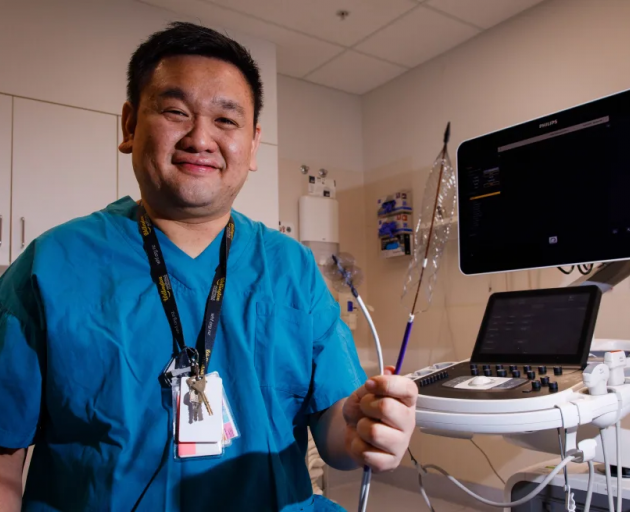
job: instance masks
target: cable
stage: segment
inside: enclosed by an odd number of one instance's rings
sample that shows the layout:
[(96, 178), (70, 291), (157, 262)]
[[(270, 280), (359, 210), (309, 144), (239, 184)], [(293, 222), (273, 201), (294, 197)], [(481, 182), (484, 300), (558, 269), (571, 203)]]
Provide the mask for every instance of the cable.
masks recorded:
[(564, 268), (562, 267), (557, 267), (559, 271), (566, 275), (570, 275), (573, 271), (575, 268), (574, 264), (573, 266), (572, 264), (569, 271), (564, 270)]
[(617, 450), (616, 454), (617, 480), (617, 504), (616, 508), (617, 512), (622, 512), (622, 499), (623, 491), (622, 474), (623, 470), (622, 465), (621, 437), (621, 424), (619, 420), (615, 425), (616, 435), (616, 446)]
[(524, 497), (514, 502), (502, 503), (494, 502), (484, 498), (476, 494), (465, 486), (443, 469), (435, 465), (429, 465), (423, 466), (424, 470), (432, 469), (440, 473), (445, 476), (454, 484), (469, 495), (484, 504), (495, 507), (502, 508), (509, 508), (518, 506), (528, 502), (529, 501), (539, 494), (568, 463), (574, 460), (574, 457), (570, 456), (564, 459), (556, 467), (534, 490)]
[(593, 269), (593, 264), (587, 264), (583, 265), (578, 265), (577, 267), (580, 274), (584, 275), (588, 275)]
[[(563, 471), (564, 475), (565, 485), (565, 493), (567, 501), (568, 502), (570, 498), (569, 494), (570, 492), (570, 488), (568, 478), (568, 472), (566, 466)], [(560, 428), (557, 429), (558, 435), (559, 445), (561, 458), (564, 459), (565, 457), (565, 451), (562, 439), (562, 434)]]
[[(382, 376), (384, 372), (384, 367), (382, 349), (377, 331), (370, 314), (360, 295), (354, 289), (353, 292), (370, 328), (373, 338), (377, 355), (379, 372)], [(361, 488), (359, 503), (359, 512), (366, 512), (371, 480), (371, 469), (365, 465)]]
[(489, 457), (481, 447), (472, 439), (470, 439), (470, 441), (481, 453), (484, 456), (493, 472), (497, 477), (503, 484), (505, 487), (506, 483), (504, 479), (503, 479), (495, 468)]
[(594, 464), (592, 461), (588, 461), (589, 475), (588, 482), (586, 499), (584, 508), (584, 512), (589, 512), (592, 498), (593, 491), (594, 475)]
[(608, 501), (609, 508), (609, 512), (615, 512), (614, 504), (614, 500), (612, 486), (612, 482), (610, 466), (608, 460), (607, 450), (604, 437), (604, 433), (605, 429), (600, 429), (600, 436), (602, 443), (602, 448), (605, 468), (606, 482)]
[(418, 462), (413, 455), (409, 447), (407, 450), (412, 461), (417, 471), (418, 475), (418, 483), (421, 494), (430, 512), (436, 512), (432, 505), (424, 487), (422, 479), (422, 472), (424, 471), (426, 475), (426, 472)]
[(379, 338), (377, 331), (370, 314), (367, 308), (360, 295), (357, 294), (356, 297), (358, 303), (367, 321), (373, 337), (374, 342), (378, 360), (378, 364), (379, 372), (382, 375), (384, 372), (384, 367), (382, 350)]

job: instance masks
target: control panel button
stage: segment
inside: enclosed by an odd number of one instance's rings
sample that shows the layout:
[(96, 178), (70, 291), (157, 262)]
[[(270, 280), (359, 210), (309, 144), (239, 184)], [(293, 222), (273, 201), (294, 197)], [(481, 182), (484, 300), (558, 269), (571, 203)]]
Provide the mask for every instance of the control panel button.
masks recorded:
[(488, 368), (489, 369), (484, 369), (484, 374), (487, 378), (488, 377), (492, 376), (492, 371)]
[(515, 365), (510, 365), (509, 369), (512, 373), (518, 369), (519, 368)]
[(471, 371), (473, 369), (477, 369), (478, 367), (478, 365), (474, 363), (470, 363), (470, 367)]
[(563, 374), (563, 369), (561, 366), (558, 366), (554, 367), (554, 374), (555, 376), (559, 376)]
[(528, 379), (531, 380), (535, 379), (536, 377), (536, 373), (533, 371), (528, 371), (527, 374)]
[(520, 370), (516, 369), (512, 371), (512, 374), (513, 378), (519, 378), (521, 377), (521, 373)]
[(501, 364), (497, 364), (496, 366), (496, 370), (499, 371), (499, 370), (503, 370), (503, 365)]
[(529, 365), (524, 365), (523, 368), (524, 373), (527, 373), (531, 371), (531, 366)]
[(547, 367), (543, 365), (538, 367), (539, 374), (543, 375), (547, 373)]
[(543, 377), (541, 377), (540, 380), (542, 386), (545, 387), (549, 385), (549, 377), (545, 376)]
[(472, 368), (471, 371), (471, 375), (474, 376), (478, 376), (479, 374), (479, 372), (477, 368)]
[(558, 383), (556, 382), (549, 382), (548, 387), (549, 385), (549, 391), (550, 393), (554, 393), (558, 392)]
[(499, 377), (503, 378), (507, 377), (507, 371), (504, 369), (498, 369), (496, 373), (497, 373), (497, 377)]
[(532, 388), (532, 390), (535, 391), (540, 391), (541, 389), (541, 385), (540, 381), (536, 380), (535, 380), (531, 382)]
[(489, 370), (491, 369), (490, 365), (486, 365), (488, 364), (484, 365), (483, 364), (483, 368), (484, 372), (485, 370)]

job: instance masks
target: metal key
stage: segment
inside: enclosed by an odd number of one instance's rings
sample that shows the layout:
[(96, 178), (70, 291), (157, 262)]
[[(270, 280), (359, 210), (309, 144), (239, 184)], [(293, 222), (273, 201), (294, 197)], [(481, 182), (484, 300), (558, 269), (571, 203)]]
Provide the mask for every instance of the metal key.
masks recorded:
[(209, 415), (214, 415), (209, 402), (205, 394), (205, 389), (206, 385), (205, 376), (200, 379), (195, 379), (190, 386), (190, 388), (198, 393), (199, 397), (204, 403)]
[(189, 388), (189, 396), (191, 411), (191, 421), (197, 421), (201, 420), (200, 410), (200, 406), (201, 398), (199, 392), (193, 388), (196, 379), (194, 376), (187, 379), (187, 384)]

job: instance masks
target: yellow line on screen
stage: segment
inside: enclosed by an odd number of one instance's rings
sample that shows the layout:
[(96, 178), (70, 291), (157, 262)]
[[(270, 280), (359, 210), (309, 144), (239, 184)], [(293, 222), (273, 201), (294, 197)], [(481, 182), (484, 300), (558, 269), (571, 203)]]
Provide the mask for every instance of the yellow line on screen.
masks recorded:
[(495, 192), (482, 195), (476, 196), (470, 198), (471, 201), (474, 200), (485, 198), (493, 196), (499, 195), (502, 193), (499, 191)]

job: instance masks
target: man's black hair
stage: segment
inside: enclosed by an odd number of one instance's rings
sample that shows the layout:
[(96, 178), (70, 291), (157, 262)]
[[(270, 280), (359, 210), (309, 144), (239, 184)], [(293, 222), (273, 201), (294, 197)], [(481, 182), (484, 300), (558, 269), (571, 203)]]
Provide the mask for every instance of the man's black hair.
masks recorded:
[(150, 80), (153, 72), (162, 59), (172, 56), (187, 55), (199, 55), (220, 60), (234, 65), (240, 70), (250, 87), (254, 102), (254, 126), (258, 122), (263, 100), (263, 88), (259, 68), (247, 49), (232, 39), (212, 29), (186, 22), (174, 22), (169, 25), (167, 29), (153, 34), (145, 42), (140, 45), (131, 57), (128, 68), (127, 98), (134, 108), (138, 108), (141, 92)]

